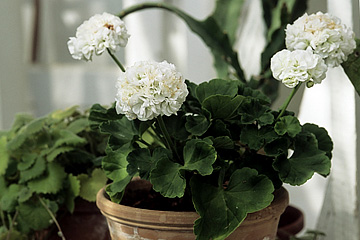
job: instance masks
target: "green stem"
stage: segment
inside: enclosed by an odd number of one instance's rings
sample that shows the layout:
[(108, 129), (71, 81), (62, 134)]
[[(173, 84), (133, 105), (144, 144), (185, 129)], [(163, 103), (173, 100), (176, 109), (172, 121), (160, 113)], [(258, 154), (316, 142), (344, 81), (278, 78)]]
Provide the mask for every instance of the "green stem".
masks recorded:
[(4, 214), (1, 208), (1, 205), (0, 207), (0, 216), (2, 224), (3, 227), (4, 225), (5, 230), (8, 230), (8, 228), (7, 228)]
[(64, 236), (60, 226), (56, 219), (56, 218), (52, 212), (47, 206), (40, 196), (38, 196), (38, 198), (40, 202), (49, 214), (52, 219), (57, 227), (59, 231), (59, 236), (63, 239), (61, 240), (66, 240)]
[(11, 221), (9, 229), (7, 235), (6, 240), (10, 240), (11, 236), (11, 232), (13, 231), (14, 224), (18, 215), (18, 213), (20, 212), (16, 211), (14, 216)]
[(125, 68), (124, 67), (114, 54), (107, 48), (107, 50), (109, 54), (111, 57), (123, 72), (125, 72)]
[(165, 124), (163, 120), (162, 116), (159, 116), (156, 118), (160, 128), (161, 132), (162, 132), (165, 139), (165, 144), (169, 150), (171, 150), (175, 156), (176, 156), (178, 160), (180, 160), (179, 156), (175, 147), (174, 143), (173, 143), (169, 133), (168, 132)]
[(286, 110), (292, 99), (302, 84), (303, 83), (300, 83), (294, 88), (293, 89), (288, 97), (281, 108), (281, 109), (280, 113), (276, 119), (277, 122), (284, 114)]

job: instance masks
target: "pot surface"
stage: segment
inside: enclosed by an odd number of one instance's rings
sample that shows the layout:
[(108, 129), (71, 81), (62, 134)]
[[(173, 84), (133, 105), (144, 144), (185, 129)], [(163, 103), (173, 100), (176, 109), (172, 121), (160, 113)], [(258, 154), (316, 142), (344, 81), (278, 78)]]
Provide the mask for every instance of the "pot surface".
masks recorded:
[[(193, 232), (193, 223), (200, 216), (195, 212), (162, 211), (143, 209), (131, 207), (115, 203), (109, 200), (107, 196), (104, 188), (97, 193), (97, 205), (107, 220), (112, 240), (128, 240), (132, 239), (149, 240), (194, 240), (196, 237)], [(270, 206), (260, 211), (249, 214), (240, 226), (226, 239), (229, 240), (275, 240), (280, 216), (288, 205), (289, 201), (288, 193), (283, 187), (275, 192), (275, 197)]]

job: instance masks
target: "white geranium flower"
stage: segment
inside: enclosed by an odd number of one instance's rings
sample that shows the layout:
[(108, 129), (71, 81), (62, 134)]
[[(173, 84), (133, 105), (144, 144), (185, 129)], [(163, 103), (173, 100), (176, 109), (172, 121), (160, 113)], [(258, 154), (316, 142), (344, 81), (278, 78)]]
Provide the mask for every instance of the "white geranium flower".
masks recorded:
[(176, 113), (180, 108), (188, 95), (187, 86), (183, 77), (180, 73), (176, 71), (175, 66), (165, 61), (159, 63), (151, 61), (143, 61), (135, 63), (132, 67), (127, 68), (126, 72), (121, 73), (116, 85), (117, 90), (116, 99), (116, 110), (118, 114), (125, 114), (129, 120), (137, 118), (142, 121), (150, 120), (163, 115), (169, 116)]
[(314, 84), (319, 84), (326, 77), (327, 66), (324, 61), (319, 55), (315, 54), (308, 50), (298, 50), (290, 51), (286, 49), (276, 53), (271, 59), (271, 63), (270, 67), (273, 74), (274, 78), (280, 81), (290, 88), (293, 88), (301, 82), (306, 82), (308, 86), (312, 86)]
[(327, 13), (318, 12), (318, 13), (309, 15), (305, 14), (296, 20), (292, 25), (288, 24), (286, 30), (286, 36), (285, 40), (287, 48), (290, 50), (304, 50), (308, 48), (312, 49), (317, 54), (324, 58), (326, 64), (330, 67), (335, 67), (341, 64), (342, 62), (347, 60), (348, 55), (352, 53), (356, 46), (355, 39), (354, 41), (355, 36), (354, 32), (348, 27), (341, 23), (340, 19)]
[(107, 49), (113, 52), (117, 51), (121, 47), (125, 47), (128, 41), (129, 35), (125, 26), (124, 22), (118, 17), (114, 15), (104, 12), (106, 13), (101, 14), (97, 14), (93, 16), (78, 27), (76, 33), (76, 37), (70, 37), (68, 43), (68, 48), (71, 54), (74, 59), (82, 60), (91, 61), (93, 54), (100, 55)]

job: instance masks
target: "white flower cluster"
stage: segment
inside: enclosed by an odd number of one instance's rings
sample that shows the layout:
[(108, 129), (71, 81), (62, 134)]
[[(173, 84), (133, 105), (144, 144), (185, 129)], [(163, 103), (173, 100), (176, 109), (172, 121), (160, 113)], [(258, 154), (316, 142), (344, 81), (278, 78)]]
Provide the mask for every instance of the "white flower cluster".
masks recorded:
[(285, 49), (277, 53), (272, 57), (271, 62), (271, 70), (275, 79), (283, 82), (286, 86), (290, 88), (294, 88), (300, 82), (306, 82), (308, 86), (312, 86), (315, 83), (320, 83), (326, 77), (327, 66), (322, 58), (318, 55), (312, 53), (311, 51), (301, 50), (290, 51)]
[(356, 46), (354, 38), (354, 32), (348, 27), (341, 23), (340, 19), (327, 13), (318, 12), (318, 13), (309, 15), (305, 14), (299, 18), (291, 25), (287, 25), (286, 32), (286, 36), (285, 40), (287, 49), (291, 50), (302, 49), (304, 50), (310, 47), (314, 53), (319, 54), (324, 59), (326, 64), (330, 67), (335, 67), (341, 64), (342, 62), (347, 60), (347, 56), (352, 53)]
[(76, 37), (70, 37), (68, 43), (68, 48), (73, 58), (79, 60), (91, 61), (93, 54), (100, 55), (107, 49), (113, 52), (117, 51), (121, 47), (125, 47), (128, 41), (129, 35), (125, 26), (124, 22), (118, 17), (106, 12), (102, 14), (97, 14), (93, 16), (78, 27), (76, 33)]
[(161, 62), (147, 61), (136, 62), (132, 67), (127, 68), (126, 72), (121, 73), (116, 85), (117, 90), (116, 99), (116, 110), (118, 114), (124, 114), (129, 120), (137, 118), (142, 121), (150, 120), (163, 115), (169, 116), (176, 113), (178, 111), (185, 100), (188, 93), (187, 86), (183, 77), (180, 73), (176, 71), (175, 66), (165, 61)]
[(274, 55), (271, 60), (271, 68), (274, 78), (284, 83), (287, 87), (292, 88), (301, 82), (306, 82), (307, 86), (310, 87), (321, 82), (326, 77), (327, 67), (338, 67), (342, 62), (347, 60), (348, 55), (351, 54), (356, 47), (355, 36), (354, 32), (343, 24), (342, 25), (339, 19), (326, 13), (326, 14), (320, 12), (310, 15), (305, 14), (299, 18), (291, 25), (287, 25), (285, 42), (287, 49), (279, 52)]

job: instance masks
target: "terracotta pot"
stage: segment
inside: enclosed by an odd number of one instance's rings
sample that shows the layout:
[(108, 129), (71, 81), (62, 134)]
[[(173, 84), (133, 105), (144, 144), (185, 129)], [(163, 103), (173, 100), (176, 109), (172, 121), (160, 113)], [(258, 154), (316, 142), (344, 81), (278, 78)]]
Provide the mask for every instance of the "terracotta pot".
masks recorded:
[(302, 230), (304, 226), (304, 216), (302, 212), (302, 211), (297, 208), (292, 206), (288, 206), (282, 215), (281, 215), (277, 234), (279, 239), (282, 240), (289, 240), (291, 236), (294, 236)]
[[(195, 212), (184, 212), (162, 211), (142, 209), (126, 206), (112, 202), (108, 198), (104, 188), (97, 193), (97, 205), (107, 220), (112, 240), (142, 239), (147, 240), (192, 240), (196, 238), (193, 232), (193, 223), (200, 216)], [(283, 187), (275, 192), (275, 198), (271, 205), (261, 211), (250, 214), (247, 217), (237, 230), (232, 233), (227, 239), (232, 240), (274, 240), (276, 237), (277, 228), (280, 216), (284, 211), (287, 206), (289, 201), (288, 193)]]

